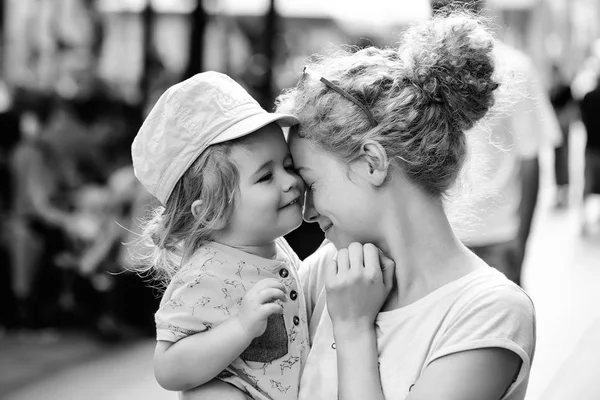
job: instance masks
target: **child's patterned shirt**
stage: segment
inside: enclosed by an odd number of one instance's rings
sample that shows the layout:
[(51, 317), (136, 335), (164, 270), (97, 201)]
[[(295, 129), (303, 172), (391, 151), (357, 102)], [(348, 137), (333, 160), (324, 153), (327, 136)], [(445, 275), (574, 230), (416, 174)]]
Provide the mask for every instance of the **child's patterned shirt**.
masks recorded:
[(160, 307), (155, 316), (157, 328), (157, 340), (176, 342), (184, 337), (211, 329), (237, 313), (245, 294), (257, 281), (267, 278), (277, 279), (285, 285), (288, 301), (282, 302), (284, 313), (270, 316), (265, 334), (254, 339), (250, 345), (218, 378), (232, 384), (248, 393), (253, 399), (297, 399), (300, 377), (309, 349), (307, 318), (304, 296), (297, 272), (300, 261), (284, 239), (277, 239), (277, 255), (275, 259), (266, 259), (214, 242), (203, 245), (172, 279), (163, 296)]

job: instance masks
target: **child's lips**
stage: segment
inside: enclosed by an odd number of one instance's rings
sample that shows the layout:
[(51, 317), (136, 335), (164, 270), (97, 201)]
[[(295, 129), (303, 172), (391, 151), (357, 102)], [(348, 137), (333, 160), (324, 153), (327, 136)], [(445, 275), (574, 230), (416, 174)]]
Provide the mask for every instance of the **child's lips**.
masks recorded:
[(300, 197), (298, 197), (296, 198), (290, 202), (279, 208), (282, 209), (292, 205), (299, 203)]

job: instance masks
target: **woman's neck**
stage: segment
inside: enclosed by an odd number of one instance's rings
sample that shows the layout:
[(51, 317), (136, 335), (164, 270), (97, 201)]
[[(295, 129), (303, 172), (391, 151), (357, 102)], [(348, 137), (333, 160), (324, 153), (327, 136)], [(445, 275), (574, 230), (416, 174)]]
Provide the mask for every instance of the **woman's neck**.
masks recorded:
[(383, 216), (381, 227), (383, 236), (377, 245), (396, 262), (395, 285), (383, 310), (390, 310), (413, 303), (438, 288), (461, 277), (475, 269), (480, 264), (476, 262), (477, 258), (465, 247), (455, 235), (443, 209), (441, 200), (418, 193), (409, 197), (400, 202), (396, 199), (391, 200)]

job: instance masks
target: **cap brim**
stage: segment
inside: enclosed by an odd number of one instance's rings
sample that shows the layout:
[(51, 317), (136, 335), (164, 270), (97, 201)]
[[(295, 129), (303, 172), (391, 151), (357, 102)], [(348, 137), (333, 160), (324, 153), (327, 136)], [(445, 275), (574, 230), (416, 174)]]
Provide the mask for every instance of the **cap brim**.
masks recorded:
[(243, 137), (260, 129), (276, 121), (281, 128), (296, 125), (298, 122), (297, 118), (289, 114), (271, 113), (261, 113), (249, 117), (237, 123), (229, 128), (219, 135), (208, 144), (211, 145)]

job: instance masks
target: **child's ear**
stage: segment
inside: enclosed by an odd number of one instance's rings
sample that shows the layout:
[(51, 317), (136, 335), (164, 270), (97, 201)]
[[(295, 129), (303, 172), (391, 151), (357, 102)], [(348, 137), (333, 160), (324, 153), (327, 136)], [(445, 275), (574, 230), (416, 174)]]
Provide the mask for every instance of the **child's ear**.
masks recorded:
[(202, 205), (202, 200), (196, 200), (192, 203), (191, 208), (191, 212), (195, 219), (198, 219), (201, 212), (200, 208)]
[(362, 146), (361, 151), (365, 164), (366, 169), (365, 174), (368, 180), (375, 186), (380, 186), (384, 183), (388, 173), (389, 161), (385, 150), (380, 143), (372, 140), (367, 140)]

